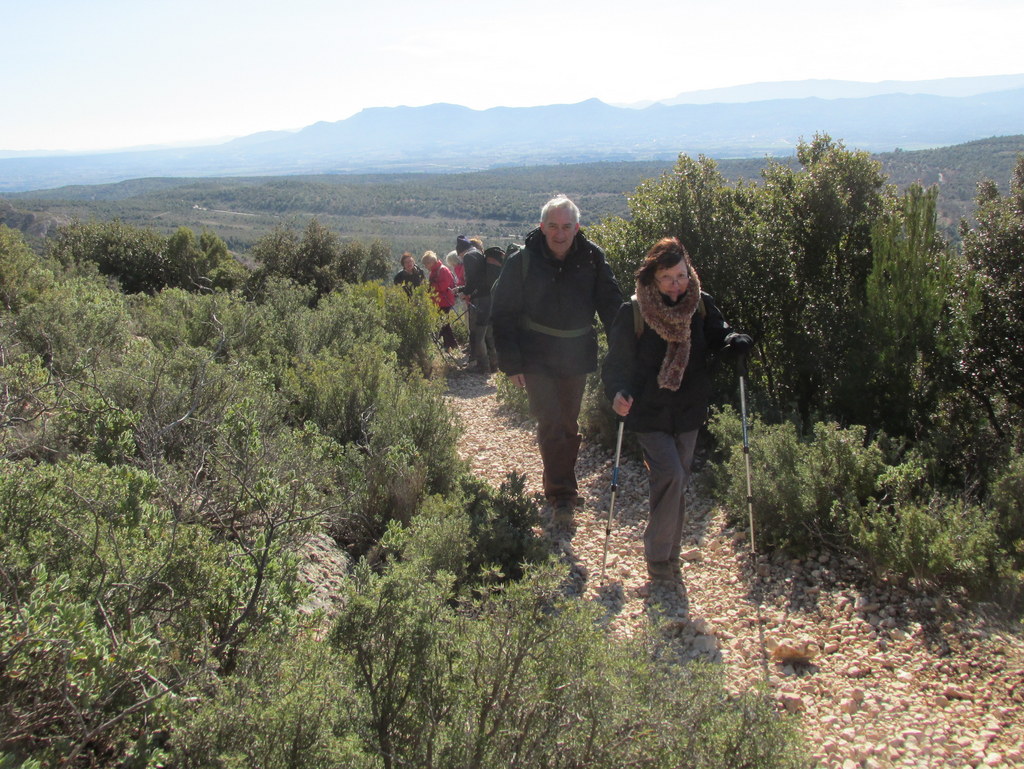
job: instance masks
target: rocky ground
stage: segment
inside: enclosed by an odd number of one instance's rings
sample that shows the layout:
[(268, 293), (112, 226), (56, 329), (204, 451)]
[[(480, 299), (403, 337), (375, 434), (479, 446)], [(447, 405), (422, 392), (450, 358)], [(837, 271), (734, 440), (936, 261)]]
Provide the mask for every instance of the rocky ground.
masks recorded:
[[(585, 504), (568, 530), (544, 528), (581, 598), (602, 603), (610, 614), (612, 632), (626, 637), (654, 627), (687, 658), (704, 658), (722, 665), (730, 686), (738, 690), (765, 683), (781, 708), (798, 715), (817, 762), (821, 767), (1024, 767), (1024, 629), (1000, 618), (997, 611), (873, 579), (857, 561), (824, 551), (802, 560), (751, 556), (746, 532), (729, 528), (713, 500), (692, 496), (685, 535), (682, 585), (648, 583), (642, 549), (648, 481), (642, 464), (625, 456), (621, 462), (614, 528), (609, 539), (604, 584), (601, 575), (612, 468), (610, 451), (584, 444), (577, 469)], [(458, 372), (449, 378), (449, 398), (468, 426), (459, 451), (476, 472), (498, 483), (511, 470), (527, 474), (529, 492), (538, 493), (541, 469), (531, 425), (505, 412), (496, 404), (494, 378)]]

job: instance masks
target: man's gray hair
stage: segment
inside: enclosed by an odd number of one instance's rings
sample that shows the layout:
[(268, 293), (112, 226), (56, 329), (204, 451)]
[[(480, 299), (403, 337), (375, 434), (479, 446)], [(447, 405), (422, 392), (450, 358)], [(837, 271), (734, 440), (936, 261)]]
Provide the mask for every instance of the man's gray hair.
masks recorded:
[(540, 220), (542, 223), (547, 221), (549, 213), (555, 210), (564, 209), (571, 211), (574, 224), (579, 224), (580, 220), (580, 211), (576, 204), (567, 197), (563, 195), (557, 195), (550, 200), (542, 207)]

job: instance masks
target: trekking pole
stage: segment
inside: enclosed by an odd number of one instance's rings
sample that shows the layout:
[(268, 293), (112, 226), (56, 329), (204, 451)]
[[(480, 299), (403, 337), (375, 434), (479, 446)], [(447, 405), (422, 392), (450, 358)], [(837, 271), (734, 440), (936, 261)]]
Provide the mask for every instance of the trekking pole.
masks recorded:
[(766, 684), (769, 680), (768, 659), (766, 648), (763, 618), (761, 612), (761, 595), (759, 577), (757, 567), (757, 557), (754, 525), (752, 481), (747, 416), (746, 395), (747, 356), (742, 354), (737, 361), (739, 377), (743, 447), (746, 471), (748, 517), (750, 530), (750, 550), (751, 572), (754, 583), (753, 591), (756, 608), (758, 633), (764, 679)]
[(607, 562), (608, 547), (614, 513), (615, 498), (618, 487), (618, 476), (624, 427), (624, 419), (619, 416), (613, 474), (612, 477), (610, 502), (605, 531), (601, 575), (600, 580), (603, 585), (604, 581), (605, 573)]
[(750, 551), (752, 555), (756, 555), (753, 508), (752, 480), (747, 420), (746, 391), (745, 385), (747, 370), (747, 360), (746, 355), (741, 355), (736, 364), (739, 371), (739, 379), (741, 410), (742, 434), (746, 473), (747, 502), (750, 532)]

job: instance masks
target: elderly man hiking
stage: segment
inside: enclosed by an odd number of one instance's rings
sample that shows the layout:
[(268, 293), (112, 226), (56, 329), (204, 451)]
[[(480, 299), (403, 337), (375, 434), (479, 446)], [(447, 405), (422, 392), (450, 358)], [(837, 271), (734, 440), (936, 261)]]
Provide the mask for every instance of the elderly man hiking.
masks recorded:
[(526, 388), (531, 413), (537, 421), (537, 440), (543, 464), (543, 493), (553, 509), (553, 523), (571, 524), (574, 509), (580, 504), (575, 468), (581, 439), (578, 420), (587, 374), (597, 369), (597, 337), (594, 322), (595, 312), (607, 331), (624, 298), (601, 249), (586, 238), (579, 227), (580, 211), (574, 203), (564, 196), (556, 196), (542, 207), (539, 227), (527, 235), (524, 249), (508, 257), (491, 293), (491, 317), (499, 366), (515, 385)]

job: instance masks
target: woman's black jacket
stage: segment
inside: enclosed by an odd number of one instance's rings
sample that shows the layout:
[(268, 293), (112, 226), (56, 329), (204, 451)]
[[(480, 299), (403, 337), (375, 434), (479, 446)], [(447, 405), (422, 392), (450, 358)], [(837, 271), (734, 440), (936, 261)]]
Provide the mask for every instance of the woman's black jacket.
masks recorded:
[(645, 323), (639, 338), (635, 333), (633, 304), (627, 300), (618, 310), (609, 335), (609, 350), (602, 366), (602, 379), (606, 395), (612, 401), (618, 391), (633, 397), (634, 401), (625, 423), (627, 428), (636, 432), (650, 432), (659, 431), (677, 434), (699, 429), (707, 417), (712, 385), (711, 368), (713, 356), (725, 348), (727, 337), (733, 332), (710, 295), (701, 291), (702, 308), (695, 312), (691, 324), (691, 346), (689, 358), (680, 387), (675, 391), (659, 387), (657, 379), (667, 347), (667, 342)]

